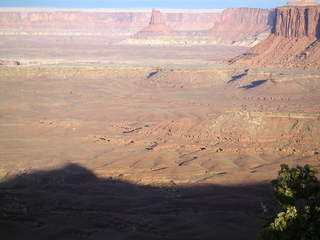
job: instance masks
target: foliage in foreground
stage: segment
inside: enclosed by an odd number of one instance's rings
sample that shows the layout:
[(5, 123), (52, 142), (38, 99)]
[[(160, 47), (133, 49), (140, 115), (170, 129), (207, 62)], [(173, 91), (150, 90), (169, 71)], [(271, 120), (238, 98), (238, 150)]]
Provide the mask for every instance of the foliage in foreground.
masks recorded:
[(316, 176), (316, 169), (308, 165), (303, 167), (299, 166), (295, 168), (289, 168), (288, 165), (281, 165), (281, 169), (279, 172), (278, 178), (272, 181), (273, 193), (276, 199), (281, 206), (282, 211), (276, 214), (265, 226), (260, 235), (260, 240), (316, 240), (320, 239), (320, 183)]

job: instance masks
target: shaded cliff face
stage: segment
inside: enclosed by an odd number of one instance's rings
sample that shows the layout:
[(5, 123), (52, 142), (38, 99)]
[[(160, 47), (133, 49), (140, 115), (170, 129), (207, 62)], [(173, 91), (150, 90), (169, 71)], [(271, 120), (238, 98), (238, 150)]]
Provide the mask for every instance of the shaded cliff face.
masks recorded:
[(259, 34), (269, 32), (274, 21), (274, 11), (269, 9), (247, 8), (232, 8), (224, 11), (220, 22), (216, 23), (210, 31), (211, 35), (223, 41), (239, 41), (248, 39), (257, 38)]
[(309, 69), (320, 70), (320, 17), (320, 7), (318, 6), (299, 7), (295, 6), (288, 6), (284, 7), (276, 8), (276, 20), (271, 35), (246, 53), (228, 61), (231, 63), (238, 63), (248, 65), (273, 66), (279, 67)]

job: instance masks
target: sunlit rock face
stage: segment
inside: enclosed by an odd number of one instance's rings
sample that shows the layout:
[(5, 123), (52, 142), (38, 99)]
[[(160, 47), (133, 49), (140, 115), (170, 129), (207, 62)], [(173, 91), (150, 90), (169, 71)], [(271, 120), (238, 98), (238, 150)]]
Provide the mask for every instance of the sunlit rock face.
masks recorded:
[(320, 7), (283, 7), (276, 10), (276, 23), (273, 31), (275, 35), (282, 36), (288, 38), (299, 38), (303, 37), (318, 38), (320, 34), (319, 29), (320, 22), (319, 24), (320, 16)]

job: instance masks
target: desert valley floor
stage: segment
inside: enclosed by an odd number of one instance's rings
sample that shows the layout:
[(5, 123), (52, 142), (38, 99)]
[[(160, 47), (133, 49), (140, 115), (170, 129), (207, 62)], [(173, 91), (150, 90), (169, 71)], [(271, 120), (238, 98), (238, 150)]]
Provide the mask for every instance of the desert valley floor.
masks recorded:
[(10, 61), (0, 67), (0, 189), (1, 211), (6, 217), (0, 221), (1, 234), (10, 239), (21, 239), (21, 233), (28, 239), (188, 239), (254, 239), (265, 218), (272, 212), (275, 205), (270, 190), (270, 182), (277, 174), (280, 164), (286, 163), (292, 166), (310, 164), (319, 167), (320, 153), (320, 72), (313, 71), (260, 68), (228, 64), (221, 60), (242, 54), (246, 49), (242, 47), (212, 46), (180, 47), (123, 46), (109, 45), (87, 37), (74, 43), (72, 39), (39, 37), (3, 36), (1, 40), (0, 54)]

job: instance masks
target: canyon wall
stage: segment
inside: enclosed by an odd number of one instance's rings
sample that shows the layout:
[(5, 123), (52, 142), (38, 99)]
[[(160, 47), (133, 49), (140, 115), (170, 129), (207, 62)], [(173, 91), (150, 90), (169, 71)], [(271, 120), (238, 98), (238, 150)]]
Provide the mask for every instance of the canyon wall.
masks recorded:
[(10, 29), (33, 30), (43, 30), (41, 29), (49, 30), (66, 29), (94, 31), (107, 29), (126, 28), (124, 29), (132, 28), (136, 29), (144, 26), (149, 17), (147, 13), (114, 13), (92, 12), (62, 12), (57, 11), (39, 12), (25, 12), (0, 12), (0, 25), (1, 29)]
[[(130, 32), (132, 33), (140, 30), (147, 25), (151, 16), (151, 11), (136, 11), (124, 10), (123, 12), (119, 12), (119, 10), (110, 10), (105, 12), (99, 11), (60, 10), (53, 11), (51, 10), (17, 10), (14, 9), (10, 10), (4, 10), (0, 11), (0, 30), (27, 30), (25, 31), (39, 30), (54, 31), (58, 29), (67, 30), (106, 31)], [(163, 15), (169, 27), (175, 30), (189, 31), (200, 30), (208, 30), (214, 23), (220, 19), (221, 14), (215, 11), (209, 12), (203, 12), (164, 12)]]
[(320, 6), (308, 6), (304, 7), (300, 6), (285, 6), (276, 9), (276, 20), (272, 30), (272, 34), (266, 39), (254, 47), (246, 53), (228, 61), (231, 63), (236, 63), (248, 65), (273, 66), (279, 67), (309, 69), (320, 70), (320, 17)]
[(239, 41), (243, 40), (259, 38), (260, 34), (269, 34), (274, 21), (274, 11), (269, 9), (249, 8), (231, 8), (225, 10), (222, 15), (221, 21), (217, 22), (210, 30), (210, 34), (214, 37), (223, 42), (234, 41)]

